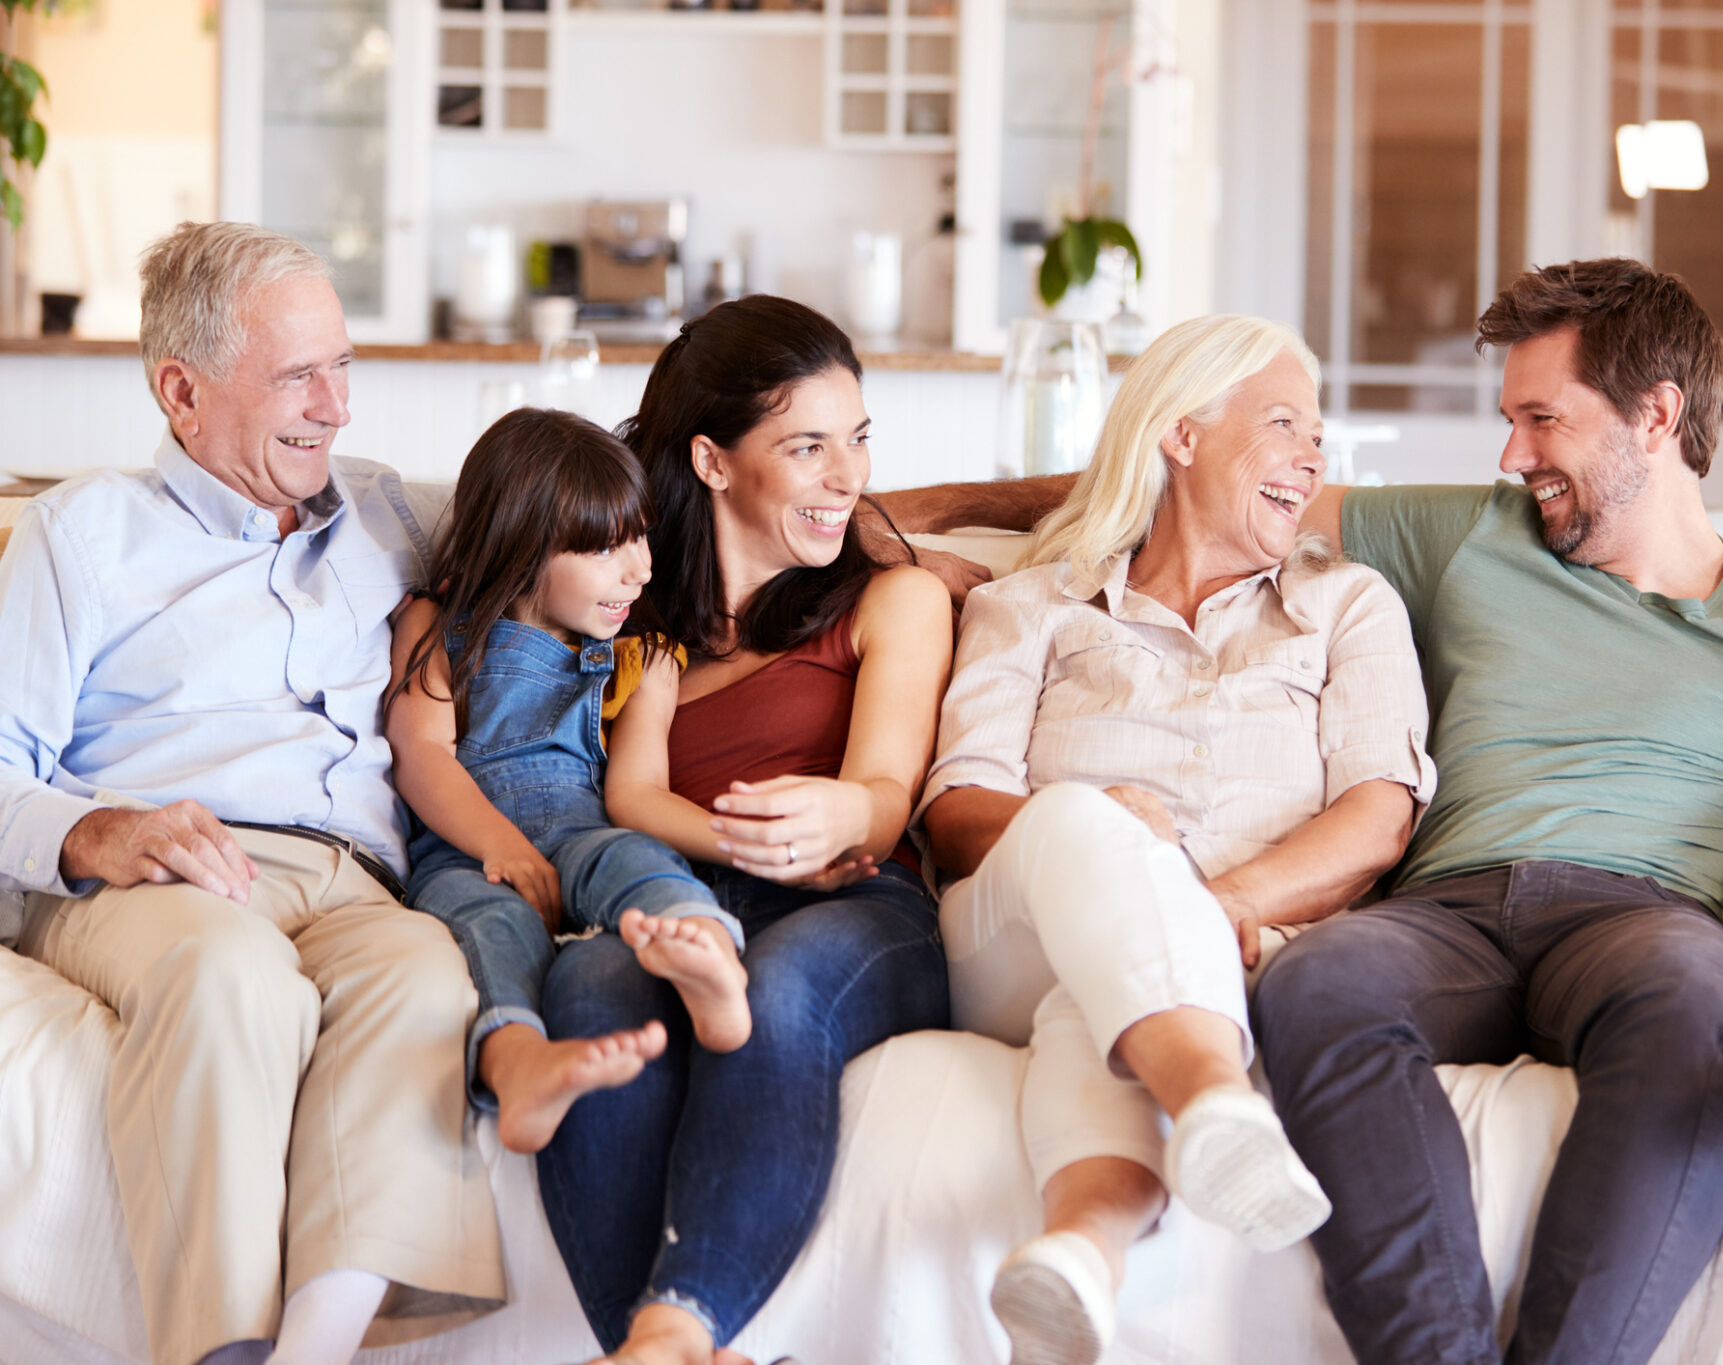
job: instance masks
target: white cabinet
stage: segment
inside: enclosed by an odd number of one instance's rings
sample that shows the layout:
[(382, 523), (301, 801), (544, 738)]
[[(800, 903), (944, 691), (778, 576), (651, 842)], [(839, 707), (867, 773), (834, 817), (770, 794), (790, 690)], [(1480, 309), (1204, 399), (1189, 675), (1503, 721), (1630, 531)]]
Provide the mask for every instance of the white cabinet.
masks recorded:
[(555, 22), (562, 12), (559, 0), (438, 0), (436, 46), (436, 121), (439, 134), (460, 138), (472, 137), (542, 139), (554, 133), (556, 74)]
[(427, 338), (429, 318), (426, 254), (426, 172), (430, 123), (424, 97), (430, 30), (422, 0), (224, 0), (221, 13), (221, 128), (219, 210), (223, 218), (260, 223), (302, 241), (329, 261), (355, 342), (420, 342)]
[[(958, 350), (1000, 352), (1010, 320), (1040, 310), (1034, 287), (1039, 245), (1012, 239), (1057, 231), (1064, 216), (1078, 216), (1085, 131), (1093, 123), (1094, 155), (1089, 209), (1092, 215), (1123, 219), (1132, 230), (1146, 258), (1145, 292), (1137, 307), (1154, 331), (1165, 325), (1165, 309), (1154, 275), (1164, 261), (1169, 145), (1179, 81), (1174, 49), (1172, 0), (1005, 0), (968, 6), (963, 17), (959, 83), (954, 345)], [(1104, 53), (1116, 61), (1097, 111), (1091, 109), (1092, 71)]]
[(839, 149), (949, 152), (955, 146), (954, 125), (958, 33), (957, 0), (826, 0), (825, 92), (827, 145)]

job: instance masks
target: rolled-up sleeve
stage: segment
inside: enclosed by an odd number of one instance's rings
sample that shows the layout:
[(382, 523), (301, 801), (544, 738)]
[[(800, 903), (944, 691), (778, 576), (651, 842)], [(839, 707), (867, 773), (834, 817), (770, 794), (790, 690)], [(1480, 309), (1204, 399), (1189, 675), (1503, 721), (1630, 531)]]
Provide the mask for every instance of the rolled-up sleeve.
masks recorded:
[(1428, 806), (1436, 787), (1436, 770), (1428, 754), (1428, 707), (1405, 605), (1378, 573), (1356, 571), (1356, 585), (1336, 617), (1328, 648), (1328, 678), (1320, 696), (1319, 739), (1326, 772), (1326, 804), (1331, 804), (1349, 788), (1369, 780), (1388, 780), (1405, 784), (1420, 808)]
[(66, 835), (77, 822), (104, 804), (50, 786), (63, 748), (72, 734), (76, 702), (99, 626), (99, 597), (88, 558), (71, 532), (36, 503), (22, 514), (0, 566), (0, 638), (15, 643), (0, 653), (0, 888), (19, 891), (45, 890), (64, 895), (77, 893), (59, 877), (59, 855)]
[(917, 822), (936, 798), (957, 787), (978, 786), (1012, 795), (1029, 795), (1027, 753), (1044, 677), (1048, 639), (1045, 627), (1049, 612), (1024, 595), (1021, 584), (1008, 580), (971, 591), (962, 617), (952, 679), (943, 703), (936, 760), (931, 768), (915, 818)]

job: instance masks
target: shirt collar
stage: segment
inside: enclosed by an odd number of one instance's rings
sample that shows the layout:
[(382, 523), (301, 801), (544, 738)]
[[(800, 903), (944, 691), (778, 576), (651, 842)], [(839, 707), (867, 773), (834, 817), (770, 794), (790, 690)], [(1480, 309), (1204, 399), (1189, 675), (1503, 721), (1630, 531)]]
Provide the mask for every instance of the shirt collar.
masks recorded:
[[(265, 512), (261, 521), (255, 514), (262, 510), (241, 494), (225, 484), (191, 458), (169, 427), (165, 430), (153, 460), (166, 487), (209, 534), (223, 538), (253, 540), (278, 538), (276, 516)], [(314, 533), (334, 523), (348, 502), (339, 475), (332, 464), (328, 484), (318, 493), (300, 504), (300, 530)]]
[[(1122, 620), (1127, 577), (1132, 556), (1126, 552), (1116, 557), (1100, 589), (1108, 614)], [(1282, 564), (1277, 563), (1215, 594), (1209, 601), (1224, 603), (1244, 594), (1260, 583), (1265, 583), (1279, 594)], [(1088, 601), (1096, 594), (1084, 594), (1082, 585), (1067, 566), (1065, 581), (1061, 589), (1062, 595), (1075, 600)]]

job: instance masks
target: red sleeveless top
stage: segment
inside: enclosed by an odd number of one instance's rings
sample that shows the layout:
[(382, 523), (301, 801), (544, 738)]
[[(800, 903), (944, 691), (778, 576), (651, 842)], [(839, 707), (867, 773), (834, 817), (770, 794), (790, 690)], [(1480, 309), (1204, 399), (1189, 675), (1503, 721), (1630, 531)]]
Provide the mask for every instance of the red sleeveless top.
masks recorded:
[(734, 780), (759, 781), (787, 774), (836, 778), (840, 771), (848, 736), (860, 659), (853, 648), (853, 610), (824, 634), (791, 649), (754, 672), (677, 708), (668, 739), (669, 782), (671, 790), (707, 810)]
[[(838, 778), (847, 746), (860, 660), (853, 646), (854, 610), (822, 635), (793, 648), (751, 674), (677, 707), (668, 738), (669, 789), (709, 811), (716, 797), (729, 791), (731, 781), (761, 781), (788, 774)], [(904, 840), (891, 855), (915, 869), (914, 849)]]

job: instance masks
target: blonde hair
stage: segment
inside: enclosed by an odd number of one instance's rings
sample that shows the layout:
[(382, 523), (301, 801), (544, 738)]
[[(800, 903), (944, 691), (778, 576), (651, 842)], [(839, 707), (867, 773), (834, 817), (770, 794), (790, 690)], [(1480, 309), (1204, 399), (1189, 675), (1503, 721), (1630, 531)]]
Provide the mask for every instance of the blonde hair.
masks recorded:
[(187, 221), (145, 249), (139, 265), (142, 284), (140, 351), (153, 394), (157, 367), (166, 358), (179, 359), (221, 380), (230, 376), (246, 341), (240, 305), (251, 291), (301, 273), (329, 279), (329, 267), (315, 252), (287, 236), (252, 224), (229, 222), (196, 223)]
[(1200, 425), (1216, 420), (1239, 385), (1287, 351), (1298, 359), (1315, 384), (1320, 385), (1319, 362), (1298, 334), (1283, 324), (1241, 315), (1211, 315), (1179, 323), (1162, 334), (1131, 363), (1104, 422), (1093, 457), (1063, 504), (1039, 523), (1026, 554), (1025, 565), (1069, 562), (1081, 587), (1098, 592), (1118, 555), (1135, 550), (1148, 538), (1170, 475), (1161, 442), (1177, 421), (1187, 418)]

